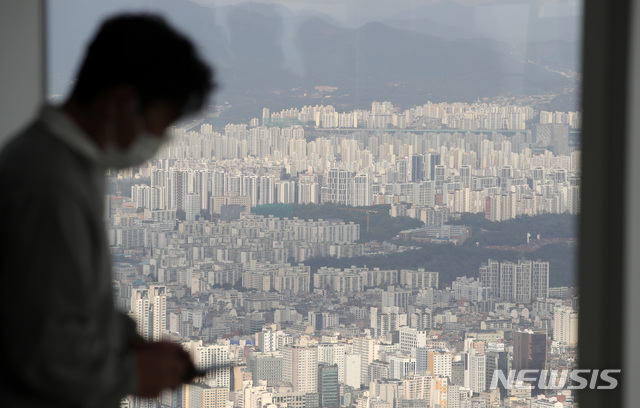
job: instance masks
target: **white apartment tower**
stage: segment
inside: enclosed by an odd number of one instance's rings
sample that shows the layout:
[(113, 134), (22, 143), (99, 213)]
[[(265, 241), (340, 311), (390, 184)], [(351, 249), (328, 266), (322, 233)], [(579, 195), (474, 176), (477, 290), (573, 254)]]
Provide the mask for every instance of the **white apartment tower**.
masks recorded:
[(150, 319), (150, 305), (149, 292), (148, 288), (134, 288), (131, 293), (131, 305), (130, 314), (136, 323), (138, 334), (146, 340), (150, 340), (150, 328), (151, 324)]
[(448, 350), (438, 350), (434, 349), (428, 351), (427, 360), (427, 368), (431, 375), (443, 376), (451, 379), (452, 371), (452, 353)]
[(292, 383), (294, 393), (295, 392), (313, 393), (317, 392), (318, 352), (316, 347), (304, 347), (288, 345), (282, 349), (283, 359), (283, 380)]
[(218, 345), (213, 345), (207, 346), (199, 345), (192, 349), (192, 357), (197, 368), (205, 368), (213, 366), (217, 367), (216, 369), (208, 373), (204, 379), (204, 383), (211, 387), (230, 387), (230, 375), (228, 346)]
[(150, 304), (153, 314), (152, 341), (158, 341), (162, 340), (163, 333), (166, 331), (167, 325), (166, 286), (160, 285), (152, 285), (149, 289), (149, 296)]
[(512, 292), (514, 301), (520, 303), (530, 303), (532, 299), (531, 283), (532, 281), (532, 264), (529, 260), (528, 262), (520, 262), (515, 266), (513, 288)]
[(549, 289), (549, 262), (532, 261), (532, 280), (531, 289), (532, 301), (538, 298), (547, 298)]
[(504, 300), (511, 301), (513, 300), (513, 292), (515, 272), (515, 264), (511, 262), (504, 262), (500, 264), (499, 284), (500, 288), (499, 297)]
[(501, 263), (489, 259), (488, 264), (483, 264), (479, 269), (479, 277), (482, 285), (491, 288), (492, 296), (508, 301), (523, 303), (530, 303), (534, 301), (538, 298), (544, 298), (548, 297), (549, 287), (549, 263), (540, 261), (520, 260), (516, 263), (506, 261)]
[(353, 340), (353, 352), (361, 357), (361, 384), (369, 384), (369, 364), (377, 358), (377, 343), (374, 339), (366, 337), (355, 337)]
[(269, 329), (262, 329), (262, 332), (255, 333), (258, 341), (258, 345), (262, 351), (266, 353), (270, 352), (274, 352), (278, 350), (278, 331), (273, 330)]
[(184, 209), (186, 217), (186, 221), (195, 221), (196, 216), (200, 215), (200, 212), (202, 208), (201, 203), (201, 198), (200, 194), (190, 193), (185, 195), (185, 202)]
[(345, 358), (344, 383), (347, 385), (355, 389), (359, 389), (361, 385), (361, 356), (358, 354), (345, 354)]
[(357, 174), (351, 181), (351, 189), (349, 199), (349, 204), (355, 207), (362, 206), (368, 206), (372, 205), (371, 182), (370, 178), (368, 174)]
[(469, 353), (468, 358), (469, 358), (468, 375), (468, 387), (475, 393), (485, 392), (486, 382), (485, 378), (486, 374), (486, 355), (477, 353), (473, 348)]
[(331, 169), (328, 173), (326, 184), (327, 189), (326, 191), (327, 195), (323, 197), (322, 202), (325, 202), (341, 204), (348, 204), (348, 200), (350, 193), (350, 182), (352, 178), (351, 173), (345, 170)]
[(577, 345), (578, 335), (578, 312), (572, 308), (567, 306), (558, 306), (554, 308), (553, 317), (554, 328), (553, 335), (553, 339), (558, 342), (573, 346)]
[(340, 343), (320, 343), (318, 346), (318, 363), (326, 363), (332, 365), (336, 364), (338, 367), (338, 379), (339, 383), (345, 383), (345, 345)]

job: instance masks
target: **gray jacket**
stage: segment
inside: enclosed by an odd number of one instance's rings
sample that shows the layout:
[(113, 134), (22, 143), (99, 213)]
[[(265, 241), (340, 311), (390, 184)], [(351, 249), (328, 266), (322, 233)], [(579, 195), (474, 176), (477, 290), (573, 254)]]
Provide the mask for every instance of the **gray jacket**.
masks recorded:
[(97, 183), (96, 175), (102, 172), (97, 163), (60, 138), (38, 119), (9, 143), (0, 154), (0, 309), (3, 315), (0, 333), (0, 404), (5, 407), (116, 407), (124, 395), (135, 391), (137, 378), (131, 344), (137, 338), (133, 321), (115, 310), (108, 246), (103, 221), (104, 193), (102, 183)]

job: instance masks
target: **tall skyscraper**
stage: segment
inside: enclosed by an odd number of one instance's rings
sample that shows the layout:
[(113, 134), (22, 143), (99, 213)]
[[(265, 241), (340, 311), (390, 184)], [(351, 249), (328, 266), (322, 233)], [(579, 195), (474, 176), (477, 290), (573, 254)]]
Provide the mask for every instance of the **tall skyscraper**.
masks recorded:
[[(510, 367), (508, 355), (507, 351), (490, 351), (486, 353), (487, 358), (486, 361), (486, 389), (488, 390), (491, 384), (495, 371), (499, 371), (506, 377), (508, 374)], [(501, 397), (504, 398), (507, 396), (507, 391), (503, 384), (499, 381), (498, 385)]]
[(486, 382), (485, 378), (486, 374), (486, 355), (478, 353), (473, 349), (469, 351), (468, 360), (468, 374), (469, 382), (468, 387), (475, 393), (485, 392), (486, 387)]
[(519, 262), (515, 266), (513, 288), (513, 301), (520, 303), (530, 303), (532, 299), (531, 295), (532, 269), (532, 265), (530, 261), (525, 262)]
[(538, 298), (547, 298), (549, 290), (549, 262), (525, 260), (521, 259), (516, 263), (506, 261), (499, 263), (493, 260), (489, 260), (479, 268), (479, 278), (482, 285), (491, 288), (492, 296), (508, 301), (523, 303), (530, 303), (534, 301)]
[(529, 261), (532, 262), (532, 274), (531, 293), (532, 301), (538, 298), (547, 298), (549, 289), (549, 262), (535, 261)]
[(358, 174), (351, 179), (351, 184), (348, 204), (355, 206), (368, 206), (372, 205), (372, 201), (371, 182), (369, 174)]
[(447, 177), (447, 168), (443, 165), (438, 164), (434, 166), (434, 173), (433, 180), (435, 183), (436, 187), (441, 187)]
[(516, 265), (511, 262), (502, 262), (500, 265), (499, 283), (500, 287), (499, 297), (504, 300), (512, 301), (514, 296), (513, 292), (515, 277), (515, 273)]
[(292, 383), (294, 392), (317, 393), (317, 378), (318, 372), (317, 368), (318, 364), (316, 347), (304, 347), (288, 345), (282, 349), (283, 359), (283, 380)]
[(436, 196), (436, 189), (435, 182), (431, 181), (423, 181), (410, 185), (412, 188), (412, 203), (418, 205), (432, 207), (436, 204), (435, 200)]
[[(513, 345), (514, 350), (513, 367), (517, 375), (520, 370), (530, 369), (541, 370), (546, 369), (548, 364), (548, 352), (547, 335), (543, 333), (535, 333), (531, 331), (519, 332), (514, 332)], [(538, 379), (533, 384), (533, 389), (532, 394), (536, 395), (540, 393), (538, 386)]]
[(466, 187), (471, 187), (471, 176), (472, 178), (471, 167), (468, 165), (462, 165), (459, 170), (460, 174), (460, 180), (463, 186)]
[[(424, 180), (437, 180), (436, 175), (437, 175), (436, 166), (441, 165), (440, 154), (436, 153), (429, 153), (424, 156)], [(441, 174), (444, 180), (444, 173)], [(442, 166), (442, 170), (444, 170), (444, 166)]]
[(188, 172), (183, 170), (171, 169), (169, 173), (169, 192), (168, 203), (170, 209), (179, 209), (183, 210), (185, 206), (185, 198), (188, 191)]
[(153, 316), (152, 339), (154, 341), (158, 341), (162, 340), (162, 337), (167, 328), (166, 291), (166, 286), (160, 285), (152, 285), (149, 289), (149, 295)]
[(345, 204), (349, 203), (348, 199), (350, 194), (351, 181), (352, 177), (351, 173), (345, 170), (336, 169), (332, 169), (328, 171), (326, 183), (326, 194), (322, 198), (323, 203), (329, 202), (330, 203)]
[(185, 195), (185, 202), (184, 206), (185, 216), (186, 221), (194, 221), (196, 218), (196, 216), (199, 216), (202, 208), (201, 203), (201, 198), (200, 194), (190, 193)]
[(345, 385), (349, 386), (355, 389), (359, 389), (362, 383), (361, 378), (362, 374), (361, 367), (361, 356), (358, 354), (345, 354), (345, 366), (344, 381)]
[(340, 397), (338, 377), (338, 366), (322, 363), (318, 365), (318, 384), (319, 406), (321, 408), (331, 408), (340, 406)]
[(258, 346), (263, 352), (273, 352), (278, 350), (278, 331), (270, 329), (264, 328), (260, 331), (256, 335)]
[(415, 349), (416, 367), (416, 375), (423, 375), (428, 374), (427, 369), (428, 371), (428, 356), (430, 349), (426, 347), (418, 347)]
[(151, 338), (150, 328), (151, 324), (150, 319), (150, 307), (149, 290), (146, 288), (134, 288), (131, 292), (131, 307), (130, 314), (136, 323), (138, 334), (146, 340), (150, 340)]
[(369, 374), (368, 369), (371, 362), (377, 358), (376, 340), (371, 338), (363, 337), (355, 337), (353, 340), (353, 350), (354, 354), (358, 354), (361, 358), (361, 384), (368, 384), (369, 380)]
[(425, 179), (424, 165), (425, 157), (422, 155), (418, 155), (416, 154), (411, 156), (411, 182), (419, 182)]
[(218, 367), (217, 369), (210, 372), (202, 379), (202, 382), (212, 387), (230, 387), (230, 376), (229, 359), (228, 346), (218, 345), (211, 345), (207, 346), (199, 345), (192, 349), (192, 357), (197, 368), (204, 368), (214, 366)]
[(553, 336), (554, 340), (574, 347), (577, 343), (578, 327), (578, 312), (571, 307), (563, 306), (557, 306), (554, 308), (553, 317), (554, 327)]

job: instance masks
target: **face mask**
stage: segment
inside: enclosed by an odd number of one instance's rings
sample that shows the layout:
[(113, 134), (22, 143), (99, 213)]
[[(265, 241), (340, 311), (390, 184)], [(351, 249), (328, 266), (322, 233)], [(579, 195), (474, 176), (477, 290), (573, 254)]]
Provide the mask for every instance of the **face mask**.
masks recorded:
[(105, 167), (119, 169), (140, 165), (152, 158), (167, 140), (169, 136), (165, 135), (159, 137), (155, 136), (144, 130), (140, 130), (137, 134), (135, 138), (129, 147), (125, 149), (120, 148), (112, 138), (108, 140), (103, 153), (103, 159)]
[[(125, 149), (121, 148), (117, 145), (115, 131), (112, 126), (111, 137), (107, 141), (103, 153), (103, 165), (107, 168), (121, 169), (140, 165), (151, 159), (169, 138), (166, 133), (159, 137), (152, 134), (145, 129), (142, 120), (140, 118), (138, 130), (130, 146)], [(138, 105), (138, 103), (134, 103), (134, 107)], [(140, 110), (134, 108), (134, 112)]]

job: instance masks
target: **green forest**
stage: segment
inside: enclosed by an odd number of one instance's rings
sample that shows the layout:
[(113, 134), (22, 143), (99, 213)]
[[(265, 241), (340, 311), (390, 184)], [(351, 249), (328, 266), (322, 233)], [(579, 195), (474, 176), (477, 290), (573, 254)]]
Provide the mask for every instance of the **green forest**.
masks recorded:
[[(396, 242), (400, 244), (419, 247), (419, 249), (395, 254), (338, 259), (330, 257), (308, 259), (305, 264), (310, 266), (313, 273), (322, 266), (341, 268), (356, 266), (379, 267), (385, 269), (418, 268), (440, 272), (441, 287), (448, 285), (459, 276), (478, 277), (478, 267), (489, 259), (500, 261), (516, 261), (520, 259), (550, 261), (550, 286), (574, 286), (576, 273), (576, 248), (574, 244), (562, 242), (544, 245), (532, 252), (521, 252), (488, 248), (485, 246), (518, 246), (526, 243), (527, 233), (531, 233), (531, 239), (535, 240), (538, 234), (544, 239), (551, 238), (576, 238), (578, 216), (563, 214), (545, 214), (531, 217), (527, 216), (500, 222), (492, 222), (484, 218), (484, 214), (478, 214), (462, 214), (460, 219), (448, 221), (450, 224), (465, 225), (472, 228), (472, 237), (461, 246), (450, 244), (430, 244), (411, 242)], [(332, 204), (310, 205), (290, 205), (272, 205), (256, 207), (251, 212), (267, 216), (271, 215), (279, 217), (297, 217), (301, 219), (316, 219), (352, 221), (361, 225), (361, 242), (378, 241), (391, 241), (400, 231), (420, 227), (422, 222), (406, 217), (392, 218), (389, 214), (390, 206), (386, 205), (357, 208), (378, 211), (370, 214), (370, 232), (366, 231), (367, 214), (363, 211), (354, 211), (353, 207)]]
[[(310, 219), (339, 220), (360, 224), (360, 242), (379, 241), (389, 241), (397, 235), (400, 231), (419, 227), (423, 224), (418, 220), (407, 217), (392, 218), (389, 214), (390, 206), (384, 205), (354, 208), (335, 204), (313, 204), (301, 205), (284, 204), (280, 205), (266, 205), (252, 208), (252, 212), (258, 214), (266, 216), (272, 215), (278, 217), (296, 217), (306, 220)], [(360, 210), (367, 210), (378, 211), (369, 214), (369, 221), (370, 231), (367, 231), (367, 213)]]
[[(450, 224), (466, 225), (472, 228), (472, 237), (461, 246), (450, 244), (428, 244), (409, 241), (403, 244), (421, 247), (417, 250), (385, 255), (338, 259), (329, 257), (309, 259), (304, 263), (310, 266), (313, 272), (322, 266), (341, 268), (352, 266), (361, 266), (378, 267), (386, 269), (419, 268), (440, 272), (441, 287), (448, 285), (459, 276), (478, 277), (478, 267), (489, 259), (500, 261), (516, 261), (520, 259), (550, 261), (550, 286), (574, 286), (576, 273), (576, 246), (570, 243), (561, 242), (544, 245), (532, 252), (521, 252), (488, 248), (485, 246), (518, 246), (526, 243), (526, 237), (529, 232), (533, 241), (539, 233), (542, 238), (576, 238), (578, 216), (563, 214), (545, 214), (532, 217), (526, 216), (500, 222), (492, 222), (484, 218), (484, 214), (463, 214), (459, 220), (451, 220)], [(295, 206), (294, 215), (301, 218), (326, 219), (337, 218), (360, 223), (362, 227), (362, 240), (367, 241), (372, 239), (389, 240), (397, 235), (400, 230), (420, 227), (421, 222), (405, 217), (392, 218), (388, 214), (388, 206), (366, 207), (372, 209), (379, 209), (379, 213), (371, 215), (370, 223), (371, 229), (370, 234), (366, 234), (366, 213), (349, 211), (347, 207), (331, 205), (317, 205), (313, 206)]]
[(577, 237), (578, 217), (574, 215), (564, 214), (545, 214), (534, 216), (524, 216), (500, 222), (493, 222), (486, 219), (483, 213), (474, 214), (462, 213), (460, 219), (448, 221), (448, 224), (465, 225), (473, 228), (473, 239), (466, 241), (466, 245), (476, 245), (476, 241), (481, 246), (508, 245), (520, 245), (526, 243), (527, 233), (531, 233), (531, 239), (535, 239), (539, 233), (541, 239), (552, 238), (573, 238)]
[(550, 261), (550, 287), (561, 286), (574, 286), (576, 260), (575, 247), (564, 243), (547, 245), (534, 252), (528, 253), (523, 256), (512, 251), (503, 251), (473, 246), (456, 246), (452, 244), (428, 244), (417, 250), (378, 256), (365, 256), (353, 258), (343, 258), (339, 259), (330, 257), (314, 258), (308, 260), (303, 263), (310, 266), (313, 274), (320, 267), (346, 268), (352, 266), (380, 267), (382, 269), (411, 269), (422, 268), (426, 270), (440, 272), (440, 288), (445, 287), (458, 277), (464, 276), (478, 278), (478, 268), (489, 259), (500, 261), (511, 261), (515, 262), (519, 259)]

